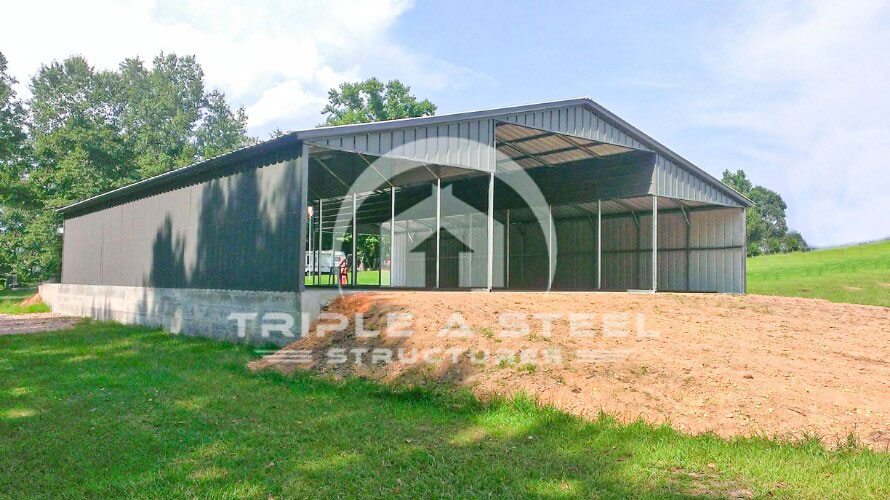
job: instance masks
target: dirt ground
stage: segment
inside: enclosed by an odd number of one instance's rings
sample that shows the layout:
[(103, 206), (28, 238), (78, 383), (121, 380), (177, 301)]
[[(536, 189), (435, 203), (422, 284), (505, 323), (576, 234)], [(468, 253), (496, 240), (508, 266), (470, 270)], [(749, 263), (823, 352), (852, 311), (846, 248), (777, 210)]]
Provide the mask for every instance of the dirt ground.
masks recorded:
[(0, 314), (0, 335), (6, 335), (58, 330), (70, 327), (81, 321), (81, 319), (62, 316), (54, 313), (31, 313), (27, 314)]
[[(394, 336), (399, 324), (375, 337), (358, 337), (353, 319), (343, 331), (316, 336), (317, 330), (275, 354), (251, 364), (253, 369), (310, 369), (336, 377), (356, 375), (392, 382), (418, 384), (446, 382), (470, 387), (480, 397), (524, 391), (551, 405), (588, 418), (603, 411), (627, 422), (639, 418), (657, 424), (665, 422), (682, 431), (693, 433), (712, 431), (722, 436), (759, 435), (794, 440), (818, 435), (828, 447), (844, 443), (852, 432), (862, 444), (880, 451), (890, 450), (890, 308), (832, 303), (820, 300), (757, 296), (674, 294), (642, 295), (619, 293), (536, 293), (394, 292), (339, 297), (327, 311), (362, 315), (365, 331), (385, 327), (390, 313), (413, 314), (410, 337)], [(542, 321), (530, 316), (538, 313), (556, 314), (549, 337)], [(330, 348), (360, 349), (348, 352), (346, 364)], [(527, 313), (529, 331), (516, 326)], [(332, 319), (319, 320), (323, 328), (336, 323)], [(393, 354), (394, 362), (387, 363), (384, 348)], [(453, 349), (469, 351), (452, 359)]]

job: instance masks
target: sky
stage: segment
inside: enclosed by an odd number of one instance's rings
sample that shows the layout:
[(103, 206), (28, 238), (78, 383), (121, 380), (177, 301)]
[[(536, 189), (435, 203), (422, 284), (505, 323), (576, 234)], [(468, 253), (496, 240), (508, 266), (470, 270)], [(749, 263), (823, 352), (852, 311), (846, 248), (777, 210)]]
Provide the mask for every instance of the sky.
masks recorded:
[(138, 56), (148, 61), (161, 51), (195, 55), (204, 68), (207, 85), (225, 92), (231, 104), (247, 108), (250, 135), (266, 138), (273, 129), (296, 130), (319, 125), (327, 91), (341, 82), (367, 78), (400, 79), (418, 96), (438, 104), (438, 114), (586, 96), (593, 99), (719, 179), (723, 170), (744, 169), (754, 182), (779, 192), (788, 204), (788, 223), (813, 245), (824, 246), (890, 238), (890, 1), (814, 2), (572, 2), (364, 0), (359, 2), (262, 0), (216, 2), (193, 0), (47, 2), (18, 0), (4, 5), (0, 28), (0, 46), (18, 83), (20, 95), (28, 97), (27, 83), (43, 64), (80, 53), (98, 68), (111, 69), (126, 57)]

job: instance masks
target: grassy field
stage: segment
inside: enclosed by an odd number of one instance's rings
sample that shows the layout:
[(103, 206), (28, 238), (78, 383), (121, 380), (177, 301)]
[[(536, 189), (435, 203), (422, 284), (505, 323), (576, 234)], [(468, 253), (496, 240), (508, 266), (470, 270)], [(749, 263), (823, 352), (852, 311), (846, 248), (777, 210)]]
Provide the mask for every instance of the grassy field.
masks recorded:
[(49, 306), (42, 302), (27, 306), (21, 306), (19, 303), (37, 293), (37, 288), (24, 288), (15, 290), (5, 289), (0, 291), (0, 313), (5, 314), (20, 314), (27, 313), (50, 312)]
[[(378, 276), (380, 272), (375, 270), (371, 271), (357, 271), (357, 283), (360, 285), (377, 285), (382, 282), (383, 285), (389, 285), (389, 270), (382, 270), (382, 276)], [(313, 275), (314, 276), (305, 276), (305, 283), (308, 285), (316, 284), (318, 280), (317, 276)], [(329, 283), (330, 277), (326, 274), (321, 276), (321, 284), (326, 285)]]
[(832, 301), (885, 306), (890, 308), (890, 241), (878, 243), (797, 253), (772, 255), (749, 258), (747, 264), (748, 292), (755, 294), (822, 298)]
[(526, 398), (483, 404), (464, 394), (395, 389), (357, 380), (335, 383), (304, 375), (252, 374), (244, 366), (254, 355), (249, 348), (206, 340), (177, 337), (160, 331), (102, 323), (87, 323), (70, 331), (0, 337), (0, 497), (46, 496), (229, 497), (358, 496), (380, 497), (397, 493), (413, 496), (586, 497), (744, 496), (853, 497), (890, 495), (890, 455), (854, 449), (828, 452), (815, 441), (792, 446), (761, 439), (726, 441), (710, 436), (688, 437), (665, 427), (654, 428), (643, 424), (619, 425), (606, 416), (589, 423), (537, 405)]

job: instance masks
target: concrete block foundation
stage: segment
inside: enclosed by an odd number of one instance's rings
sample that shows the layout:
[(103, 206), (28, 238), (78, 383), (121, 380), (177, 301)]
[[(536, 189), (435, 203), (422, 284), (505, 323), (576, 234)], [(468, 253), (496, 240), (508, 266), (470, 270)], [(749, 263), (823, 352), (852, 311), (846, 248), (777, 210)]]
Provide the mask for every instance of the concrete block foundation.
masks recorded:
[[(315, 290), (303, 292), (281, 292), (137, 287), (65, 284), (45, 284), (38, 287), (42, 298), (56, 312), (64, 315), (114, 321), (126, 324), (160, 327), (177, 334), (206, 337), (220, 340), (258, 344), (271, 343), (284, 346), (300, 336), (302, 329), (317, 317), (322, 308), (341, 293), (336, 289)], [(291, 335), (270, 329), (264, 331), (263, 326), (282, 324), (281, 321), (261, 321), (267, 313), (285, 313), (293, 318), (294, 324), (290, 329)], [(234, 313), (256, 314), (255, 319), (244, 319), (244, 336), (239, 335), (238, 322), (230, 316)]]

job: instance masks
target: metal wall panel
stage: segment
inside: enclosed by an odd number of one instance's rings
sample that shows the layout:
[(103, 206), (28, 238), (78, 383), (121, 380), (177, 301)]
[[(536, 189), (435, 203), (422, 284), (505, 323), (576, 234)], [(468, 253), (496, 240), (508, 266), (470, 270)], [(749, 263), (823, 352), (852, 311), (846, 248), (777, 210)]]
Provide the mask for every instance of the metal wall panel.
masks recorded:
[(745, 261), (745, 217), (743, 209), (720, 209), (712, 210), (693, 211), (690, 215), (691, 232), (690, 243), (693, 249), (690, 254), (690, 291), (711, 291), (737, 293), (744, 293), (745, 289), (744, 265)]
[(65, 222), (62, 282), (76, 284), (285, 291), (298, 290), (302, 269), (299, 262), (300, 182), (298, 153), (292, 151), (289, 158), (282, 152), (221, 169), (216, 176), (93, 211), (68, 217)]
[[(659, 212), (658, 229), (658, 289), (668, 291), (696, 291), (744, 293), (744, 253), (745, 222), (743, 209), (709, 207), (689, 211), (690, 227), (681, 211)], [(639, 211), (639, 227), (631, 215), (603, 217), (602, 286), (606, 290), (650, 289), (652, 285), (651, 248), (651, 212)], [(596, 263), (595, 219), (584, 217), (556, 221), (554, 226), (557, 237), (554, 289), (595, 289)], [(511, 224), (510, 243), (510, 288), (545, 288), (547, 275), (546, 240), (534, 222), (516, 222)]]
[(460, 167), (483, 171), (490, 171), (494, 170), (493, 157), (493, 119), (477, 119), (435, 125), (412, 127), (359, 134), (336, 136), (306, 141), (311, 144), (338, 150), (403, 159), (435, 164)]
[(573, 105), (526, 112), (506, 114), (496, 117), (497, 120), (549, 131), (562, 133), (608, 143), (644, 150), (648, 150), (643, 144), (621, 129), (618, 125), (581, 105)]
[(698, 175), (685, 169), (661, 155), (657, 155), (654, 182), (656, 194), (660, 196), (726, 206), (738, 207), (742, 206), (739, 202), (731, 198), (723, 191), (714, 187), (712, 183)]

